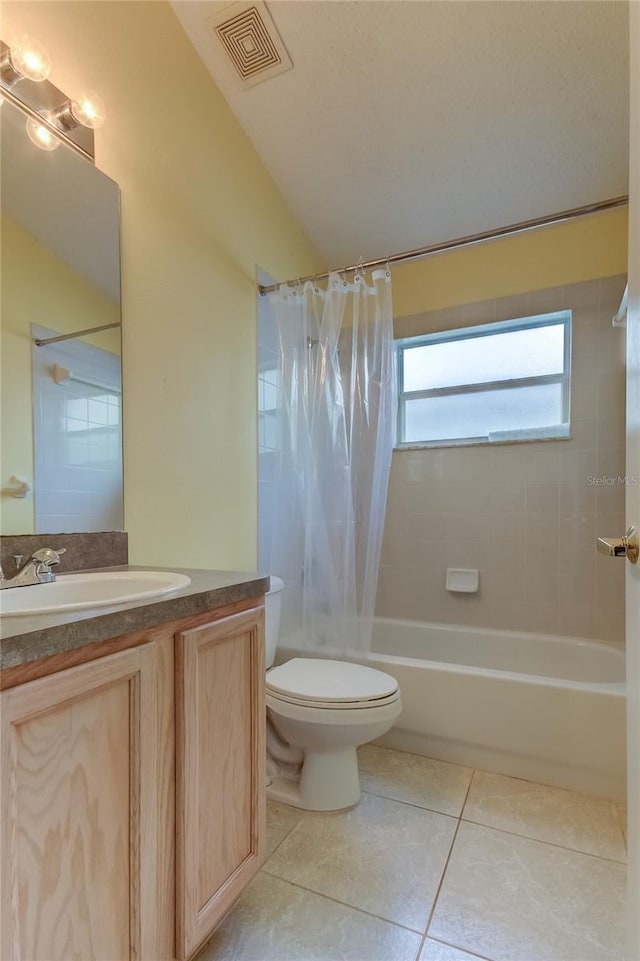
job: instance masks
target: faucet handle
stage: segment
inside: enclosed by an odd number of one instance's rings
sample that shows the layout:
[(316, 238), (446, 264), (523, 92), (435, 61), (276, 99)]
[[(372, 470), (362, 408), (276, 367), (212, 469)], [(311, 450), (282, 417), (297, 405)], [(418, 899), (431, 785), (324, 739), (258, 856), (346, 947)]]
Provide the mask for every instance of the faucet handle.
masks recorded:
[(36, 550), (33, 554), (32, 559), (37, 561), (40, 568), (40, 565), (46, 572), (50, 567), (60, 563), (60, 556), (66, 552), (66, 548), (55, 550), (47, 547)]

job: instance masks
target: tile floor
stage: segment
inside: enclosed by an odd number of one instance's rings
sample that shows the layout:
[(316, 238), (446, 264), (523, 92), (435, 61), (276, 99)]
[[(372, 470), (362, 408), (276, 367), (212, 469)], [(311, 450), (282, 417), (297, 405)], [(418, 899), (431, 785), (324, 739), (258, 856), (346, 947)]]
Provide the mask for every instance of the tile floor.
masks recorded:
[(281, 805), (269, 805), (266, 865), (200, 954), (197, 961), (474, 961), (621, 961), (624, 955), (625, 848), (621, 805), (541, 785), (369, 745), (359, 750), (363, 797), (356, 809), (340, 814), (311, 814)]

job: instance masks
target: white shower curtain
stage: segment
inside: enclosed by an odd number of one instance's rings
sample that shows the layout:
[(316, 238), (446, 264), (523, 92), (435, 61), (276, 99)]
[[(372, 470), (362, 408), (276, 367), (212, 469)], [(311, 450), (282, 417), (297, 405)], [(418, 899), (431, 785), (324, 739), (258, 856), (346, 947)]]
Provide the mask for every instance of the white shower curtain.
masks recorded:
[(325, 289), (309, 281), (297, 288), (283, 286), (270, 295), (279, 339), (278, 409), (280, 421), (279, 464), (272, 546), (272, 570), (285, 580), (282, 621), (283, 643), (312, 652), (346, 654), (370, 649), (395, 419), (395, 374), (390, 271), (382, 269), (368, 276), (358, 273), (350, 280), (331, 273)]

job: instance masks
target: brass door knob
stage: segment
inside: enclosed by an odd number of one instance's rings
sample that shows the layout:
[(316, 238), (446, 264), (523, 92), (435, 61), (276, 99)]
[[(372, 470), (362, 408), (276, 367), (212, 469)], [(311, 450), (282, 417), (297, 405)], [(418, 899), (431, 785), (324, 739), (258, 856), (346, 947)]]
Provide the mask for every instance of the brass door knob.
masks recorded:
[(626, 557), (631, 563), (637, 564), (640, 554), (640, 535), (638, 529), (631, 526), (621, 538), (597, 538), (597, 551), (611, 557)]

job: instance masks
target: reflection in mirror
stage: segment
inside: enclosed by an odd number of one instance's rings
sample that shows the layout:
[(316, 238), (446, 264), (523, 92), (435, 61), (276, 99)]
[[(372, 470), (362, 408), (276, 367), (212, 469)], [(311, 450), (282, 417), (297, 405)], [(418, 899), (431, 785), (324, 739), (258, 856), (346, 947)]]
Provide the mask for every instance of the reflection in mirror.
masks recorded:
[(120, 327), (36, 347), (34, 338), (42, 339), (120, 323), (119, 194), (118, 185), (65, 145), (49, 153), (39, 149), (28, 139), (23, 113), (6, 101), (1, 109), (2, 287), (0, 342), (2, 357), (1, 534), (113, 530), (123, 528), (121, 416), (121, 340)]

